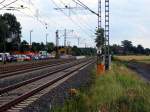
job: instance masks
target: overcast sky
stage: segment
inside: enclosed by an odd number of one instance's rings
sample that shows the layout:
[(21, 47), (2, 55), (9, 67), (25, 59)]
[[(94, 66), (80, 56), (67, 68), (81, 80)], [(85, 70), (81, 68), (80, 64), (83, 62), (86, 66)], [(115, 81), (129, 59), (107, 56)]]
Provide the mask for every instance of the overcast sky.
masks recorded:
[[(27, 40), (29, 43), (29, 31), (33, 29), (32, 36), (32, 41), (40, 42), (44, 42), (45, 43), (46, 38), (46, 33), (48, 33), (48, 41), (50, 42), (54, 42), (55, 44), (55, 32), (58, 28), (59, 31), (60, 37), (60, 44), (63, 45), (63, 41), (64, 29), (68, 29), (67, 35), (68, 33), (67, 41), (72, 45), (78, 45), (78, 37), (80, 37), (80, 41), (79, 46), (84, 46), (93, 47), (95, 46), (94, 39), (94, 35), (95, 29), (97, 25), (97, 17), (89, 12), (83, 9), (79, 10), (74, 9), (69, 12), (68, 10), (59, 11), (54, 9), (54, 8), (59, 7), (63, 8), (65, 3), (65, 5), (70, 5), (71, 7), (75, 7), (76, 5), (70, 0), (18, 0), (17, 2), (11, 5), (11, 6), (15, 7), (19, 7), (20, 5), (24, 5), (25, 9), (21, 9), (20, 11), (10, 11), (0, 10), (1, 15), (2, 14), (6, 12), (12, 13), (16, 15), (18, 20), (21, 24), (22, 28), (22, 40)], [(145, 47), (150, 48), (150, 15), (149, 10), (150, 12), (150, 6), (149, 8), (150, 1), (148, 0), (110, 0), (110, 43), (113, 44), (121, 44), (121, 41), (127, 39), (133, 42), (134, 45), (140, 44), (144, 46)], [(79, 0), (81, 1), (93, 10), (97, 12), (97, 0)], [(15, 0), (5, 0), (0, 6), (1, 7)], [(43, 24), (47, 23), (48, 25), (47, 24), (48, 29), (46, 31), (45, 25)], [(73, 32), (75, 33), (68, 32), (71, 30), (75, 31)], [(0, 4), (2, 0), (0, 0)], [(103, 7), (104, 9), (104, 5), (103, 3)]]

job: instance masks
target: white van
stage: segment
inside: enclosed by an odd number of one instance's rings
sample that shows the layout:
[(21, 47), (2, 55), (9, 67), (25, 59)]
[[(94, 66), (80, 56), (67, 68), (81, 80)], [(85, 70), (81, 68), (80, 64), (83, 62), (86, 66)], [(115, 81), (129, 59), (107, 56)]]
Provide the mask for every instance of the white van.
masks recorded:
[(10, 56), (10, 53), (0, 53), (0, 62), (2, 62), (5, 57), (5, 60), (6, 62), (7, 56)]

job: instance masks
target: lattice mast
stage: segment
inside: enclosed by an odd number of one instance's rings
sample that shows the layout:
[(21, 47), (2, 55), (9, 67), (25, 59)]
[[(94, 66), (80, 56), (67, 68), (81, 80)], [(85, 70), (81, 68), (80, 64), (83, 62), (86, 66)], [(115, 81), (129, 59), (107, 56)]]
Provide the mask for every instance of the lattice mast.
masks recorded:
[(101, 5), (101, 0), (98, 0), (98, 29), (100, 29), (102, 25), (102, 20), (101, 13), (101, 9), (102, 3)]
[(102, 42), (99, 43), (98, 41), (98, 43), (102, 45), (97, 46), (97, 74), (100, 74), (104, 72), (105, 68), (105, 57), (104, 52), (105, 42), (102, 41), (104, 41), (103, 38), (103, 33), (105, 33), (101, 30), (103, 30), (102, 25), (102, 9), (101, 11), (102, 7), (102, 1), (100, 0), (98, 0), (98, 11), (97, 16), (98, 14), (98, 33), (97, 31), (98, 35), (98, 38), (102, 40), (98, 40)]
[(109, 30), (110, 32), (109, 27), (109, 0), (105, 0), (105, 69), (108, 70), (110, 66), (110, 53), (109, 44), (110, 46), (109, 39), (109, 33), (110, 35)]

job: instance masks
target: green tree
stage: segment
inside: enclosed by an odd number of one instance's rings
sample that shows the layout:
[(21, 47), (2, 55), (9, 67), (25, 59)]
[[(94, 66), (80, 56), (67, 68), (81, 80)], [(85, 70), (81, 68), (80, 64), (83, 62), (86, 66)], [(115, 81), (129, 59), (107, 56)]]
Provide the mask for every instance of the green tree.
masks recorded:
[(41, 46), (40, 43), (33, 42), (32, 45), (32, 50), (33, 52), (37, 52), (41, 50)]
[(137, 53), (140, 54), (144, 54), (144, 47), (142, 45), (138, 45), (137, 48)]
[(48, 52), (52, 52), (53, 51), (55, 47), (54, 43), (50, 42), (52, 43), (47, 43)]
[[(3, 26), (5, 25), (7, 28), (7, 30), (3, 31), (5, 30), (1, 30), (0, 35), (1, 35), (1, 39), (4, 38), (5, 38), (4, 41), (5, 39), (6, 50), (9, 51), (14, 50), (18, 50), (20, 42), (21, 42), (21, 27), (20, 23), (19, 23), (14, 15), (8, 13), (4, 13), (6, 14), (0, 15), (0, 21), (1, 19), (0, 24), (1, 24), (0, 27), (1, 27), (0, 29), (4, 29)], [(2, 42), (1, 40), (0, 42)]]
[(0, 52), (4, 52), (6, 45), (6, 39), (5, 39), (7, 35), (6, 35), (8, 31), (8, 28), (5, 22), (2, 18), (2, 15), (0, 15)]
[(130, 54), (133, 47), (132, 42), (128, 40), (125, 40), (121, 42), (123, 47), (124, 47), (124, 54)]
[(41, 42), (40, 47), (41, 52), (42, 51), (46, 50), (45, 46), (43, 42)]
[(77, 46), (73, 46), (72, 51), (73, 55), (76, 56), (80, 56), (81, 55), (81, 51)]
[(114, 44), (110, 47), (112, 54), (119, 54), (120, 52), (121, 46), (117, 45), (118, 44)]
[(29, 49), (29, 43), (27, 41), (23, 40), (20, 45), (20, 50), (21, 52), (28, 51), (29, 51), (30, 47)]
[(33, 42), (32, 45), (32, 51), (35, 52), (43, 51), (47, 50), (48, 52), (52, 52), (53, 51), (55, 47), (54, 43), (47, 43), (47, 47), (46, 44), (45, 46), (43, 42), (39, 43)]
[(95, 34), (97, 35), (95, 36), (97, 36), (95, 40), (96, 44), (97, 49), (98, 48), (102, 48), (105, 42), (104, 34), (104, 30), (105, 29), (101, 28), (97, 30)]
[(148, 48), (145, 49), (145, 54), (148, 55), (150, 55), (150, 49)]

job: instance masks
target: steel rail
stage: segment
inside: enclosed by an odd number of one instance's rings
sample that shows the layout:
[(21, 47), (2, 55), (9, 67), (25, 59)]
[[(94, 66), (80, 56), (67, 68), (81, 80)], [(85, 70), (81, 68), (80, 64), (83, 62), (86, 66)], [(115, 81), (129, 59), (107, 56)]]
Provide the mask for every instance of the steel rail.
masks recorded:
[(20, 74), (29, 72), (34, 71), (41, 69), (44, 69), (45, 68), (57, 66), (62, 64), (70, 62), (69, 60), (65, 62), (64, 61), (60, 62), (55, 63), (57, 64), (44, 65), (43, 67), (43, 65), (36, 67), (30, 68), (32, 67), (31, 65), (29, 69), (20, 70), (20, 71), (11, 72), (6, 74), (0, 75), (0, 79), (12, 76), (19, 75)]
[(66, 70), (63, 72), (66, 72), (64, 75), (57, 77), (48, 82), (47, 82), (40, 86), (28, 92), (27, 92), (24, 94), (14, 99), (9, 102), (6, 102), (8, 103), (2, 105), (1, 107), (0, 105), (0, 112), (3, 112), (11, 108), (11, 107), (16, 105), (30, 97), (44, 89), (50, 86), (55, 83), (71, 74), (71, 73), (76, 72), (76, 71), (90, 63), (93, 63), (93, 60), (89, 60), (88, 62), (85, 62), (81, 64), (75, 65), (77, 66), (72, 67), (72, 69), (69, 69), (67, 72)]
[[(27, 84), (34, 82), (40, 79), (44, 78), (53, 74), (59, 72), (68, 68), (69, 67), (67, 66), (72, 67), (77, 63), (79, 63), (77, 61), (75, 62), (66, 63), (65, 62), (64, 67), (59, 68), (59, 66), (57, 70), (57, 68), (54, 70), (53, 70), (50, 72), (44, 75), (35, 77), (28, 80), (23, 81), (9, 86), (7, 87), (1, 88), (0, 91), (0, 95), (4, 94), (5, 93), (14, 89), (16, 89)], [(62, 65), (64, 64), (59, 64)]]
[(19, 65), (14, 66), (16, 65), (8, 67), (6, 66), (1, 67), (0, 70), (3, 70), (3, 72), (0, 72), (0, 74), (4, 74), (16, 71), (27, 69), (33, 67), (31, 68), (43, 66), (46, 65), (48, 65), (50, 63), (58, 62), (58, 63), (63, 61), (67, 61), (65, 60), (48, 60), (50, 61), (45, 61), (44, 63), (43, 61), (41, 62), (31, 63)]

